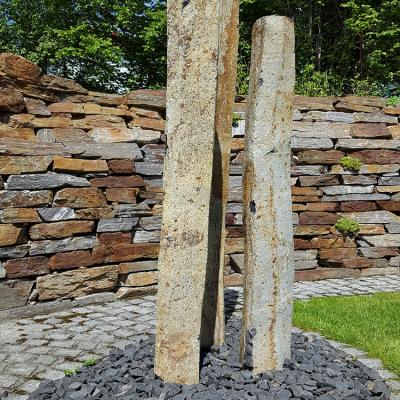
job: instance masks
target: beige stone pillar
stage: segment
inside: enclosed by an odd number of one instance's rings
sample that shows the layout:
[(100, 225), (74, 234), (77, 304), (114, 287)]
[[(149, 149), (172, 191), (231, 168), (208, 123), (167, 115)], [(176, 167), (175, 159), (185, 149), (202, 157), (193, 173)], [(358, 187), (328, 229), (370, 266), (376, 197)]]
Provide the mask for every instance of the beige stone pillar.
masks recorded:
[[(159, 262), (159, 279), (157, 309), (157, 328), (155, 362), (155, 373), (166, 381), (187, 384), (197, 383), (199, 379), (199, 366), (200, 346), (221, 341), (223, 304), (220, 269), (220, 245), (224, 236), (222, 232), (226, 185), (225, 181), (227, 156), (223, 153), (229, 150), (227, 129), (231, 122), (234, 84), (235, 78), (231, 76), (232, 62), (228, 57), (235, 53), (231, 47), (237, 39), (237, 2), (232, 0), (211, 0), (206, 2), (199, 0), (169, 0), (167, 5), (168, 23), (167, 139), (168, 146), (164, 169), (164, 200)], [(217, 219), (209, 222), (209, 217)], [(233, 34), (234, 41), (228, 35)]]
[(255, 373), (282, 368), (284, 360), (290, 356), (290, 344), (292, 317), (292, 296), (294, 272), (293, 239), (290, 183), (290, 143), (295, 72), (294, 55), (294, 27), (292, 21), (285, 17), (271, 16), (259, 19), (254, 25), (252, 36), (252, 55), (245, 139), (244, 208), (245, 243), (245, 269), (243, 322), (241, 338), (241, 358), (243, 364), (253, 369)]

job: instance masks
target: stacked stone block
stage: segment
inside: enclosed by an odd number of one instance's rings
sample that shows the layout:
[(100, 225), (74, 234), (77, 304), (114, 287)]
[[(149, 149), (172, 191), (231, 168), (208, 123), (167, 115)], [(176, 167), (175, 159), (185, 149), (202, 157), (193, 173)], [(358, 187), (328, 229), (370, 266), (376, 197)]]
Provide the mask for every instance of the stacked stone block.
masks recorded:
[[(162, 184), (163, 162), (166, 149), (165, 124), (165, 91), (139, 90), (122, 96), (88, 91), (73, 81), (41, 73), (37, 66), (20, 57), (8, 54), (0, 55), (0, 309), (22, 306), (29, 302), (78, 297), (101, 291), (114, 291), (121, 297), (154, 291), (157, 283), (157, 261), (162, 211)], [(385, 99), (348, 96), (344, 98), (296, 98), (292, 140), (292, 185), (293, 219), (295, 235), (296, 278), (311, 280), (332, 277), (358, 276), (398, 272), (400, 262), (400, 142), (399, 107), (386, 107)], [(244, 138), (244, 121), (236, 121), (233, 128), (229, 200), (226, 218), (225, 280), (227, 285), (241, 284), (243, 265), (242, 180)], [(333, 226), (342, 214), (360, 223), (361, 230), (357, 238), (344, 238)], [(344, 169), (339, 162), (345, 154), (361, 159), (362, 165), (358, 173)], [(236, 114), (243, 117), (246, 107), (246, 98), (237, 98)]]

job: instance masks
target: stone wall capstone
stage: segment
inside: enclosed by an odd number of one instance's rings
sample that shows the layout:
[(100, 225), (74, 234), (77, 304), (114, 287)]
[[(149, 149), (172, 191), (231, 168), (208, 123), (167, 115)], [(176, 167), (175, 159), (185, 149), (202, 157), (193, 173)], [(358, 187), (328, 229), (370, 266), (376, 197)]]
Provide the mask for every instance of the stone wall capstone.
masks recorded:
[[(165, 122), (165, 92), (161, 90), (139, 90), (123, 95), (90, 92), (72, 80), (43, 74), (36, 65), (18, 56), (2, 53), (0, 57), (0, 311), (34, 302), (78, 297), (98, 292), (113, 291), (120, 298), (154, 292), (157, 286), (157, 262), (162, 211), (162, 184), (163, 162), (166, 149)], [(386, 107), (386, 99), (354, 96), (312, 98), (296, 96), (293, 119), (291, 180), (292, 185), (293, 214), (295, 253), (296, 280), (365, 276), (399, 272), (400, 258), (400, 107)], [(225, 285), (241, 285), (243, 269), (242, 180), (244, 136), (245, 97), (237, 97), (231, 159), (229, 200), (226, 217)], [(345, 237), (333, 226), (342, 215), (359, 223), (360, 231), (355, 238)], [(358, 158), (362, 164), (358, 172), (343, 168), (340, 162), (347, 155)]]

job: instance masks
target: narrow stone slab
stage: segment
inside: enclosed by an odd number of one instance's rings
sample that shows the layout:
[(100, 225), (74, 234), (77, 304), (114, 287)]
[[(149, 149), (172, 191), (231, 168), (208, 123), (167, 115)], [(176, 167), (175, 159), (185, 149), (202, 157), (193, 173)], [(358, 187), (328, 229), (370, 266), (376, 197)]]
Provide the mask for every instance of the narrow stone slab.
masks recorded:
[(369, 212), (365, 212), (345, 213), (340, 213), (338, 214), (351, 219), (359, 223), (363, 224), (386, 224), (391, 223), (400, 222), (400, 217), (393, 213), (388, 211), (373, 211)]
[(370, 244), (376, 247), (400, 247), (400, 234), (386, 234), (384, 235), (368, 236), (364, 236), (363, 239), (364, 240)]
[(337, 186), (327, 186), (321, 187), (321, 191), (323, 192), (327, 195), (341, 195), (345, 194), (364, 193), (373, 193), (374, 189), (374, 185), (366, 186), (350, 186), (341, 185)]
[(24, 306), (27, 302), (33, 286), (34, 281), (29, 281), (13, 280), (13, 281), (0, 282), (0, 310), (6, 310), (12, 308)]
[(107, 232), (121, 232), (132, 231), (133, 227), (137, 225), (139, 218), (114, 218), (112, 219), (101, 219), (98, 224), (97, 231), (98, 233)]
[(48, 190), (30, 191), (13, 191), (5, 190), (0, 192), (0, 208), (15, 207), (30, 207), (41, 206), (46, 205), (51, 203), (53, 199), (53, 195), (52, 191)]
[(114, 159), (123, 159), (142, 160), (143, 156), (137, 144), (135, 143), (86, 143), (77, 145), (69, 143), (64, 143), (66, 149), (72, 153), (78, 151), (83, 157), (88, 158), (97, 158), (109, 160)]
[(291, 141), (291, 147), (293, 151), (308, 150), (328, 150), (334, 147), (332, 140), (328, 138), (315, 138), (303, 137), (301, 138), (297, 137), (293, 137)]
[(29, 173), (46, 172), (48, 167), (52, 161), (53, 156), (39, 156), (33, 157), (11, 156), (2, 156), (0, 159), (0, 174), (9, 175), (14, 175), (24, 173)]
[(40, 208), (37, 210), (40, 216), (43, 220), (47, 222), (51, 222), (67, 220), (75, 219), (76, 217), (75, 212), (72, 208), (62, 207), (56, 207), (54, 208)]
[(168, 150), (165, 163), (164, 210), (160, 247), (155, 362), (155, 373), (164, 380), (177, 383), (193, 384), (199, 381), (200, 345), (214, 341), (214, 331), (219, 334), (221, 308), (216, 309), (223, 294), (218, 293), (220, 286), (220, 251), (224, 213), (223, 204), (226, 199), (227, 184), (224, 180), (226, 171), (227, 131), (231, 134), (232, 106), (228, 104), (234, 100), (235, 64), (237, 44), (238, 2), (234, 0), (190, 1), (170, 0), (168, 4), (168, 55), (167, 124)]
[(294, 269), (293, 238), (292, 220), (286, 217), (291, 214), (290, 172), (290, 146), (295, 67), (294, 66), (294, 29), (292, 21), (284, 17), (273, 16), (259, 19), (253, 27), (252, 44), (252, 56), (247, 114), (246, 148), (244, 184), (245, 263), (244, 304), (241, 340), (241, 363), (253, 369), (253, 373), (260, 373), (270, 370), (282, 369), (284, 360), (290, 356), (290, 350)]
[(84, 237), (70, 237), (65, 239), (57, 240), (45, 240), (32, 242), (31, 247), (29, 253), (31, 255), (38, 255), (79, 250), (90, 249), (98, 246), (98, 239), (94, 236), (86, 236)]
[(342, 150), (347, 150), (347, 149), (351, 150), (372, 149), (383, 149), (400, 150), (400, 140), (370, 139), (339, 139), (336, 145), (336, 148)]

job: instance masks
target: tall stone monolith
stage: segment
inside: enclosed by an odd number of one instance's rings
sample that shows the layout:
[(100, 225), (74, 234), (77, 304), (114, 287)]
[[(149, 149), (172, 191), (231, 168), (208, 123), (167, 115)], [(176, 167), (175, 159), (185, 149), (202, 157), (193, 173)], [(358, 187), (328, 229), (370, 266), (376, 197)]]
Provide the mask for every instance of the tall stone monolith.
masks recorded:
[(229, 57), (236, 55), (238, 6), (237, 0), (169, 0), (167, 4), (168, 32), (167, 133), (168, 146), (164, 169), (164, 187), (163, 218), (160, 247), (155, 364), (155, 372), (162, 380), (178, 383), (191, 384), (199, 382), (199, 362), (201, 345), (219, 344), (223, 337), (223, 300), (220, 249), (223, 238), (224, 203), (226, 199), (227, 163), (229, 159), (232, 110), (234, 100), (235, 62)]
[(294, 274), (293, 237), (290, 180), (290, 145), (295, 73), (294, 42), (294, 27), (292, 21), (285, 17), (272, 16), (259, 19), (253, 26), (251, 67), (245, 138), (244, 207), (245, 249), (244, 307), (241, 340), (241, 358), (244, 365), (253, 369), (256, 374), (269, 370), (282, 369), (285, 358), (290, 357), (290, 347), (292, 316), (292, 292)]

